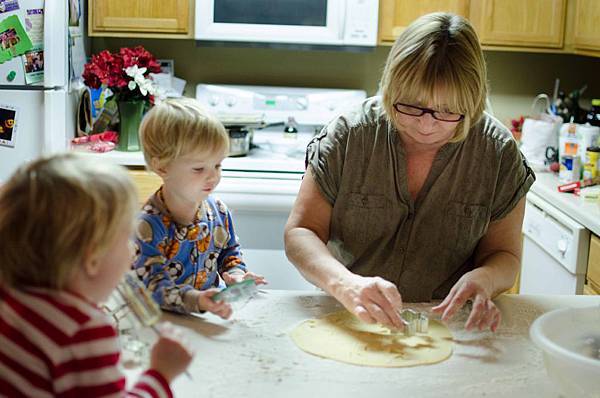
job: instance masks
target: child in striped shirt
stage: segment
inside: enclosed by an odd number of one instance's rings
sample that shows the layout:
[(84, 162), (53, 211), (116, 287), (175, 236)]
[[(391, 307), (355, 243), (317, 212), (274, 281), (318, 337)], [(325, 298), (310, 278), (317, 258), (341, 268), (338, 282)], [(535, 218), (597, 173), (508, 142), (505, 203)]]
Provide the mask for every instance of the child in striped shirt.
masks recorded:
[(20, 168), (0, 190), (0, 317), (0, 396), (19, 397), (123, 397), (172, 397), (169, 382), (185, 370), (193, 357), (181, 341), (181, 336), (172, 326), (166, 327), (151, 353), (150, 368), (143, 373), (130, 391), (125, 391), (125, 379), (118, 366), (120, 351), (117, 334), (111, 320), (99, 307), (108, 297), (129, 267), (132, 254), (130, 240), (133, 232), (136, 209), (136, 196), (134, 187), (126, 172), (118, 166), (86, 160), (72, 153), (40, 159)]

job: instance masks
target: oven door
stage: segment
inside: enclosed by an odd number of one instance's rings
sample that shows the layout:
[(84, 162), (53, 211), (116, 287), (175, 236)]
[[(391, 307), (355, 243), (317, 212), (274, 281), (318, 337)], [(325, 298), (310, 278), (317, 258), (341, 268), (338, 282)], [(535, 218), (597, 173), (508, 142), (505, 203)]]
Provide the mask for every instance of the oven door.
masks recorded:
[(202, 41), (266, 42), (273, 43), (342, 44), (344, 33), (342, 28), (345, 11), (345, 0), (279, 0), (277, 7), (273, 6), (274, 1), (264, 0), (196, 0), (196, 12), (195, 39)]

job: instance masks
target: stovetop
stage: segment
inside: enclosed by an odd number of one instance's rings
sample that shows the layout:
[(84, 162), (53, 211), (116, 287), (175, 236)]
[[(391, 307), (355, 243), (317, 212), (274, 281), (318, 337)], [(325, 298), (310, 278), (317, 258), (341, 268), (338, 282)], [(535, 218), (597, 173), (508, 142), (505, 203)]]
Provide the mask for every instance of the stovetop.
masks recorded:
[[(246, 120), (251, 127), (261, 123), (269, 124), (278, 123), (282, 124), (261, 129), (254, 129), (253, 146), (246, 157), (228, 157), (223, 163), (223, 175), (237, 174), (249, 176), (264, 173), (275, 175), (288, 175), (282, 178), (301, 178), (305, 170), (304, 163), (306, 147), (313, 136), (345, 107), (361, 102), (366, 96), (366, 92), (360, 90), (310, 88), (263, 86), (216, 85), (201, 84), (197, 86), (196, 97), (205, 107), (225, 123), (229, 123), (233, 120)], [(284, 134), (284, 124), (292, 118), (298, 130), (297, 134)]]
[(275, 173), (289, 173), (302, 175), (305, 169), (304, 165), (305, 155), (307, 145), (314, 135), (314, 131), (302, 131), (293, 135), (285, 134), (280, 127), (276, 130), (254, 130), (252, 145), (248, 155), (241, 157), (229, 157), (224, 160), (223, 165), (223, 171), (245, 172), (254, 173), (258, 172)]

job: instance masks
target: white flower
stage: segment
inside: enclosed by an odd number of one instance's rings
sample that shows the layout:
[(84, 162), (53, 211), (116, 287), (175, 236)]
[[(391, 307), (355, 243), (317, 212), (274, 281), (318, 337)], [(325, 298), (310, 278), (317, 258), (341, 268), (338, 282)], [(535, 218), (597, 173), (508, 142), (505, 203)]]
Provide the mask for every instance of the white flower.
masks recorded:
[(148, 69), (144, 67), (140, 69), (137, 65), (133, 65), (133, 66), (125, 68), (125, 73), (134, 79), (128, 82), (128, 88), (133, 92), (138, 86), (142, 95), (145, 96), (148, 94), (153, 95), (155, 91), (155, 88), (152, 80), (145, 78), (144, 75)]
[(133, 77), (136, 81), (138, 76), (142, 78), (143, 79), (144, 78), (144, 74), (147, 70), (147, 68), (140, 68), (136, 65), (134, 65), (129, 67), (125, 68), (125, 71), (128, 76)]

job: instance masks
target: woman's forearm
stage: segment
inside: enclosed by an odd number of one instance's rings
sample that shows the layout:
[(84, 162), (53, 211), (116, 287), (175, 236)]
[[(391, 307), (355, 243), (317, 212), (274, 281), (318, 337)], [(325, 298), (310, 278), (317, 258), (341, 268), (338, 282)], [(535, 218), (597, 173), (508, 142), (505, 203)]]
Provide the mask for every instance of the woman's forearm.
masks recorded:
[(285, 232), (285, 247), (287, 257), (307, 280), (328, 293), (334, 296), (345, 285), (344, 280), (353, 274), (342, 264), (334, 258), (323, 241), (311, 230), (303, 227), (295, 227)]
[(494, 297), (511, 288), (514, 284), (521, 266), (520, 260), (514, 254), (507, 251), (500, 251), (494, 253), (483, 259), (480, 266), (472, 272), (481, 274), (487, 281), (490, 297)]

